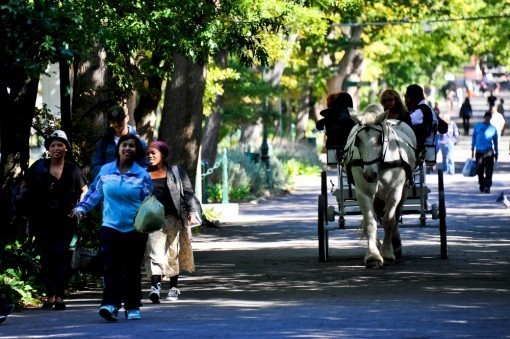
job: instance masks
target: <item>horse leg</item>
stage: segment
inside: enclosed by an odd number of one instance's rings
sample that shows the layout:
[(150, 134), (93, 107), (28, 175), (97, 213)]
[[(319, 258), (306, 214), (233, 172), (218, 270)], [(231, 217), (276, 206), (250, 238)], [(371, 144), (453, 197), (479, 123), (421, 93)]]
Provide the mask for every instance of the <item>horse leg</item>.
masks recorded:
[(358, 201), (360, 204), (361, 209), (363, 213), (363, 225), (364, 231), (367, 237), (367, 251), (364, 260), (366, 268), (379, 268), (383, 266), (384, 262), (383, 258), (380, 254), (378, 247), (377, 230), (377, 223), (375, 218), (376, 216), (372, 206), (371, 199), (368, 202), (367, 199), (361, 199), (358, 195)]
[(395, 222), (395, 227), (393, 232), (392, 239), (393, 252), (397, 260), (401, 258), (402, 254), (402, 246), (398, 223), (402, 215), (404, 206), (404, 202), (406, 201), (408, 193), (408, 187), (406, 183), (402, 192), (402, 197), (399, 203), (396, 211)]
[(392, 207), (387, 209), (385, 215), (383, 219), (384, 237), (381, 249), (381, 254), (387, 264), (394, 264), (396, 260), (394, 253), (393, 246), (393, 242), (392, 240), (394, 232), (396, 222), (395, 215), (395, 209), (396, 208)]
[(393, 263), (401, 256), (402, 251), (400, 235), (398, 227), (398, 221), (403, 209), (403, 204), (406, 198), (407, 189), (404, 185), (404, 188), (396, 189), (390, 194), (388, 196), (386, 202), (387, 209), (383, 221), (384, 235), (383, 244), (381, 249), (381, 253), (386, 262)]

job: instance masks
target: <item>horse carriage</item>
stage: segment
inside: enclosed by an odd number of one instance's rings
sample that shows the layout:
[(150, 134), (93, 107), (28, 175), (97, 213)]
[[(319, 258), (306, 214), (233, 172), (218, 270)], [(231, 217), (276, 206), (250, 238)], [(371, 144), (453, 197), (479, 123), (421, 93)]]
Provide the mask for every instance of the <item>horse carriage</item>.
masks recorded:
[[(326, 261), (329, 256), (329, 237), (332, 230), (361, 229), (368, 242), (367, 252), (364, 260), (366, 267), (377, 268), (394, 262), (403, 254), (399, 228), (406, 227), (434, 227), (430, 220), (438, 220), (440, 233), (440, 250), (442, 258), (447, 258), (444, 188), (442, 170), (438, 169), (438, 203), (430, 203), (428, 196), (431, 191), (426, 182), (426, 167), (435, 164), (435, 145), (426, 146), (426, 156), (417, 158), (415, 134), (408, 125), (397, 120), (386, 119), (386, 114), (379, 105), (369, 105), (363, 115), (351, 110), (351, 116), (356, 123), (349, 135), (345, 148), (327, 148), (327, 161), (329, 166), (336, 166), (337, 186), (331, 181), (331, 194), (336, 200), (336, 204), (328, 207), (328, 191), (327, 174), (324, 170), (321, 175), (321, 193), (318, 198), (318, 223), (319, 261)], [(403, 224), (403, 214), (418, 214), (418, 223), (411, 225)], [(352, 215), (362, 215), (361, 225), (348, 225), (346, 218)], [(377, 229), (379, 223), (384, 230), (384, 238), (379, 242)]]

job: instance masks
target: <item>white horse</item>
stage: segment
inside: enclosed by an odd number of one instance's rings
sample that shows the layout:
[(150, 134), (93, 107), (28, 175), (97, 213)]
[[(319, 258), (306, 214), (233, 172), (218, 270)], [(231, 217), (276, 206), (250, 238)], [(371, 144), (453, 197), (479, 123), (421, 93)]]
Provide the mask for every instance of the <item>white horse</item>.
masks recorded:
[[(357, 124), (350, 132), (345, 148), (344, 167), (351, 170), (355, 186), (357, 199), (363, 218), (361, 225), (364, 233), (368, 240), (368, 248), (364, 260), (366, 267), (373, 268), (382, 267), (384, 263), (393, 264), (401, 255), (401, 243), (398, 222), (402, 213), (404, 203), (407, 197), (407, 190), (416, 161), (416, 139), (413, 131), (406, 123), (396, 120), (386, 120), (387, 114), (379, 104), (373, 104), (368, 106), (361, 115), (351, 110), (351, 116)], [(381, 217), (384, 231), (384, 236), (380, 252), (378, 247), (377, 222)]]

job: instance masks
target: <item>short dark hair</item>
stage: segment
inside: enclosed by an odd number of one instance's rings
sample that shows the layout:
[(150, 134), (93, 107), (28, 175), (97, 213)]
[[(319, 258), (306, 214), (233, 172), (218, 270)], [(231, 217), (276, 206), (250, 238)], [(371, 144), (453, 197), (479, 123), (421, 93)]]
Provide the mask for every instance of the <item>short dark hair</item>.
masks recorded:
[(134, 135), (135, 134), (128, 133), (128, 134), (121, 136), (117, 144), (116, 149), (116, 160), (119, 161), (120, 157), (120, 156), (119, 152), (121, 143), (128, 140), (135, 140), (136, 151), (135, 156), (135, 161), (139, 163), (141, 162), (141, 161), (145, 156), (145, 152), (143, 148), (143, 146), (138, 136)]
[(107, 117), (108, 121), (112, 122), (113, 121), (119, 122), (123, 121), (126, 117), (127, 115), (124, 110), (124, 108), (118, 105), (115, 105), (107, 110)]
[(491, 117), (492, 117), (492, 113), (490, 111), (486, 111), (484, 115), (484, 118), (488, 116)]
[(417, 100), (423, 100), (425, 99), (424, 92), (423, 88), (417, 84), (412, 84), (407, 87), (406, 94), (409, 98)]
[(352, 98), (350, 94), (346, 92), (339, 92), (332, 104), (332, 107), (339, 108), (353, 108), (353, 102)]

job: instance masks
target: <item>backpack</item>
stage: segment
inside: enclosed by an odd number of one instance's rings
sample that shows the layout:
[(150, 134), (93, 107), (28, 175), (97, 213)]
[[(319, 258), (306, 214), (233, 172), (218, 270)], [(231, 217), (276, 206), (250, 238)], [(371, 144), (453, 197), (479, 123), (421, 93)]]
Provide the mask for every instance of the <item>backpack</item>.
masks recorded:
[(433, 118), (432, 114), (436, 114), (437, 122), (437, 129), (436, 131), (441, 134), (444, 134), (448, 132), (448, 123), (447, 123), (442, 119), (434, 112), (432, 110), (429, 106), (425, 104), (422, 104), (417, 107), (422, 111), (423, 115), (423, 127), (424, 127), (426, 131), (425, 135), (429, 136), (432, 131), (433, 125)]

